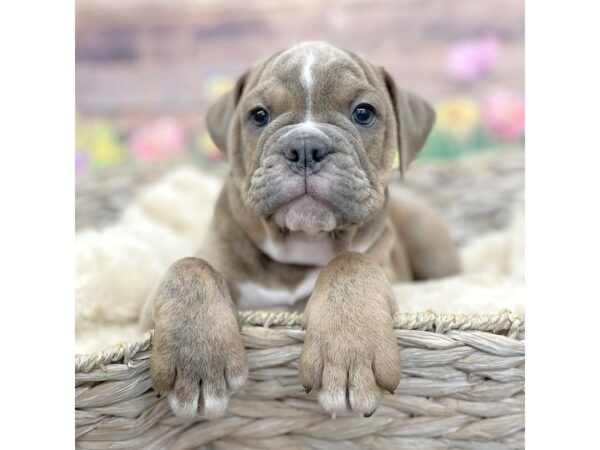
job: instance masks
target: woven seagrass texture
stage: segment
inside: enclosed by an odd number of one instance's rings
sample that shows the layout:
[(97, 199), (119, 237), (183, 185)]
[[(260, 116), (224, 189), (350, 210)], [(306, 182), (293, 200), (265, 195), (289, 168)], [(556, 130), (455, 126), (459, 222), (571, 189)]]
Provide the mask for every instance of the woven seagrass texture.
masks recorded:
[(209, 421), (200, 414), (193, 420), (178, 419), (170, 411), (165, 398), (161, 398), (152, 390), (149, 375), (149, 354), (152, 338), (152, 331), (140, 342), (120, 345), (100, 353), (76, 356), (76, 430), (77, 448), (160, 449), (275, 449), (503, 449), (524, 448), (524, 319), (507, 311), (487, 316), (472, 315), (396, 314), (395, 333), (402, 357), (403, 377), (394, 395), (385, 394), (382, 404), (371, 418), (349, 415), (330, 419), (318, 403), (315, 393), (306, 394), (299, 383), (297, 366), (304, 334), (299, 325), (300, 314), (254, 312), (240, 313), (250, 372), (247, 385), (232, 396), (225, 418)]

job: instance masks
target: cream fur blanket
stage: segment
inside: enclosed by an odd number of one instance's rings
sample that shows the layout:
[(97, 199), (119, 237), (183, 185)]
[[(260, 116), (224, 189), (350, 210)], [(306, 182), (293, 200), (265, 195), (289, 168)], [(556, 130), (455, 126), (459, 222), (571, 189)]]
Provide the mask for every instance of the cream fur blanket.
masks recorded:
[[(160, 181), (142, 191), (135, 202), (125, 211), (118, 224), (99, 230), (88, 230), (76, 234), (76, 284), (75, 288), (76, 322), (76, 353), (87, 353), (99, 350), (122, 341), (136, 340), (141, 334), (137, 321), (146, 298), (159, 282), (161, 276), (172, 262), (182, 257), (191, 255), (199, 245), (209, 225), (221, 181), (191, 167), (181, 167), (170, 172)], [(420, 283), (399, 283), (394, 286), (400, 312), (417, 312), (430, 309), (442, 313), (494, 313), (506, 308), (522, 314), (524, 306), (523, 271), (523, 205), (520, 200), (515, 207), (512, 226), (503, 231), (480, 237), (460, 250), (465, 274), (456, 277)]]

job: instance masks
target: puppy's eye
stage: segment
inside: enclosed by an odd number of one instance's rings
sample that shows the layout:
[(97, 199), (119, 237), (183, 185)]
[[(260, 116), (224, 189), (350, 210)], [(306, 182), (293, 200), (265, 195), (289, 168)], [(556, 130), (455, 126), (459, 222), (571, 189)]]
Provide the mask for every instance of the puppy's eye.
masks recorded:
[(362, 126), (369, 126), (374, 122), (375, 118), (375, 113), (374, 109), (371, 105), (367, 104), (359, 104), (354, 110), (352, 114), (352, 118), (355, 123)]
[(269, 121), (270, 117), (269, 113), (263, 108), (258, 107), (250, 112), (250, 118), (254, 125), (258, 127), (262, 127), (266, 125)]

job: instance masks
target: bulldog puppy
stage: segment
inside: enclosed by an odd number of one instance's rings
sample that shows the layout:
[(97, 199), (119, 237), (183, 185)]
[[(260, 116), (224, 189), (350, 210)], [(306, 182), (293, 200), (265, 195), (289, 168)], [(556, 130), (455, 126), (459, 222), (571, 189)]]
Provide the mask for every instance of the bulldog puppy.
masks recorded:
[(236, 309), (298, 309), (306, 305), (304, 316), (305, 341), (299, 364), (299, 376), (306, 391), (318, 391), (320, 404), (332, 415), (349, 410), (368, 416), (377, 409), (384, 389), (393, 393), (401, 377), (400, 357), (393, 330), (394, 300), (390, 283), (403, 280), (419, 280), (451, 275), (459, 272), (459, 259), (448, 233), (437, 214), (421, 200), (403, 189), (387, 189), (396, 152), (403, 172), (422, 148), (436, 118), (431, 107), (418, 96), (398, 88), (385, 70), (352, 53), (324, 43), (304, 43), (273, 56), (249, 69), (237, 82), (234, 89), (209, 110), (206, 122), (215, 143), (227, 156), (231, 169), (217, 203), (209, 237), (196, 256), (175, 261), (163, 278), (149, 308), (153, 316), (142, 320), (156, 329), (151, 356), (151, 377), (155, 390), (167, 395), (174, 414), (188, 418), (200, 412), (211, 419), (225, 413), (230, 392), (241, 387), (249, 374)]

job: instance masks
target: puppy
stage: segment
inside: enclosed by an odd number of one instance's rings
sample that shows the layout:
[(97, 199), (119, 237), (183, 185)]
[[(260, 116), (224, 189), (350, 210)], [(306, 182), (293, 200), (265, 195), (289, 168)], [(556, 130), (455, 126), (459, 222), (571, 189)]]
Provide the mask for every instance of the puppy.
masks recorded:
[(155, 329), (151, 358), (151, 377), (155, 390), (167, 395), (174, 414), (183, 417), (195, 416), (200, 405), (205, 417), (215, 418), (225, 413), (230, 392), (244, 385), (248, 372), (236, 309), (299, 309), (304, 307), (305, 341), (299, 364), (299, 376), (306, 391), (318, 391), (320, 404), (333, 416), (349, 409), (369, 417), (378, 407), (384, 390), (395, 392), (401, 373), (399, 352), (393, 330), (394, 301), (391, 282), (448, 276), (459, 272), (459, 257), (439, 216), (421, 200), (402, 189), (387, 189), (395, 156), (399, 151), (401, 172), (405, 170), (423, 146), (436, 118), (433, 109), (420, 97), (398, 88), (387, 72), (352, 53), (324, 43), (303, 43), (260, 62), (240, 77), (233, 90), (218, 101), (207, 113), (208, 129), (215, 143), (227, 156), (231, 169), (219, 198), (208, 237), (196, 256), (177, 260), (165, 274), (147, 309), (152, 315), (142, 320)]

